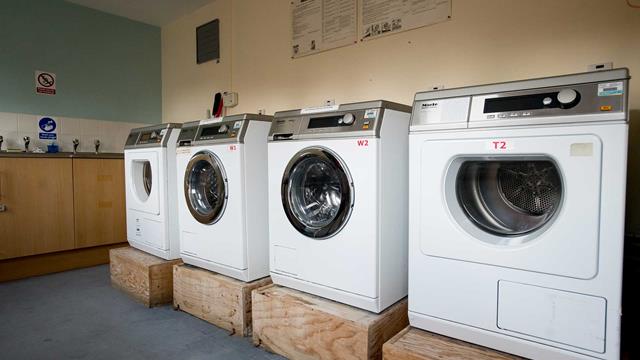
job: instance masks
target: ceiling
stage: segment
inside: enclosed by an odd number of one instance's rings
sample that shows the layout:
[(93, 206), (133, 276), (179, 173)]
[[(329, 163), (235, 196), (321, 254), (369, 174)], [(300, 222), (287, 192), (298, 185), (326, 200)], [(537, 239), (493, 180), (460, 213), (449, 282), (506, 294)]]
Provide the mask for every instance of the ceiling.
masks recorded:
[(66, 1), (101, 11), (109, 13), (156, 26), (163, 26), (183, 16), (192, 12), (206, 4), (216, 0), (66, 0)]

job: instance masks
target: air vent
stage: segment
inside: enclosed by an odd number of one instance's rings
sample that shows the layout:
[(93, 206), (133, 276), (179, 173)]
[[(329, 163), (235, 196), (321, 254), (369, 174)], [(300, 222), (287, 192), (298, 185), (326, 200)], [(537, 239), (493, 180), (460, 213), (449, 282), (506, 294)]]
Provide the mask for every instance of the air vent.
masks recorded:
[(197, 64), (201, 64), (213, 60), (219, 63), (220, 53), (219, 24), (219, 18), (197, 27), (196, 32), (197, 54), (196, 53)]

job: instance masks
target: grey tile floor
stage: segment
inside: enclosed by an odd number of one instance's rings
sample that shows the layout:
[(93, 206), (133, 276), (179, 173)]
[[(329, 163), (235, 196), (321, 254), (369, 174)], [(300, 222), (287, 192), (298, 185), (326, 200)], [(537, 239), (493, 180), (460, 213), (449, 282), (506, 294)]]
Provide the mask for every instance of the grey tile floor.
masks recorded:
[(283, 359), (253, 346), (248, 338), (230, 337), (227, 332), (183, 312), (173, 310), (171, 305), (149, 309), (131, 299), (126, 295), (111, 287), (109, 277), (109, 268), (105, 265), (0, 284), (0, 359), (253, 359)]

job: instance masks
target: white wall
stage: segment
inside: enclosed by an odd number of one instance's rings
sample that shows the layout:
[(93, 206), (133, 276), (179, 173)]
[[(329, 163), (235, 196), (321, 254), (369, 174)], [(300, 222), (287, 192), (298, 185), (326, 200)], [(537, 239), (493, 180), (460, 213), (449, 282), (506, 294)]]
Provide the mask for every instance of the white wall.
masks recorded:
[[(628, 67), (634, 77), (631, 82), (632, 132), (630, 158), (629, 195), (630, 214), (628, 220), (630, 230), (640, 233), (640, 189), (636, 186), (640, 181), (636, 166), (640, 160), (640, 126), (636, 126), (633, 119), (640, 121), (640, 10), (631, 8), (622, 0), (453, 0), (452, 19), (446, 22), (294, 60), (290, 58), (290, 29), (289, 0), (217, 0), (162, 29), (163, 67), (163, 121), (185, 121), (201, 118), (210, 104), (213, 91), (231, 90), (239, 92), (239, 104), (230, 113), (255, 112), (263, 107), (269, 113), (281, 110), (320, 105), (324, 99), (331, 98), (340, 103), (380, 98), (410, 104), (416, 92), (442, 83), (448, 88), (586, 71), (587, 64), (611, 61), (618, 67)], [(195, 27), (214, 18), (221, 18), (222, 42), (222, 63), (195, 65)]]

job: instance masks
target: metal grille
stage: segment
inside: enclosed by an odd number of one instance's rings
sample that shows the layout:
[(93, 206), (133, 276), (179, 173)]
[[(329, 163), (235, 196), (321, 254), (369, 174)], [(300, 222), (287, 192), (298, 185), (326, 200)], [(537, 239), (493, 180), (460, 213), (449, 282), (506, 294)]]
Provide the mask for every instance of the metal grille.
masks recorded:
[(544, 161), (532, 161), (520, 163), (503, 164), (498, 171), (498, 176), (500, 189), (505, 199), (513, 206), (531, 215), (542, 215), (553, 211), (559, 202), (561, 197), (561, 191), (560, 180), (556, 168), (552, 163)]

